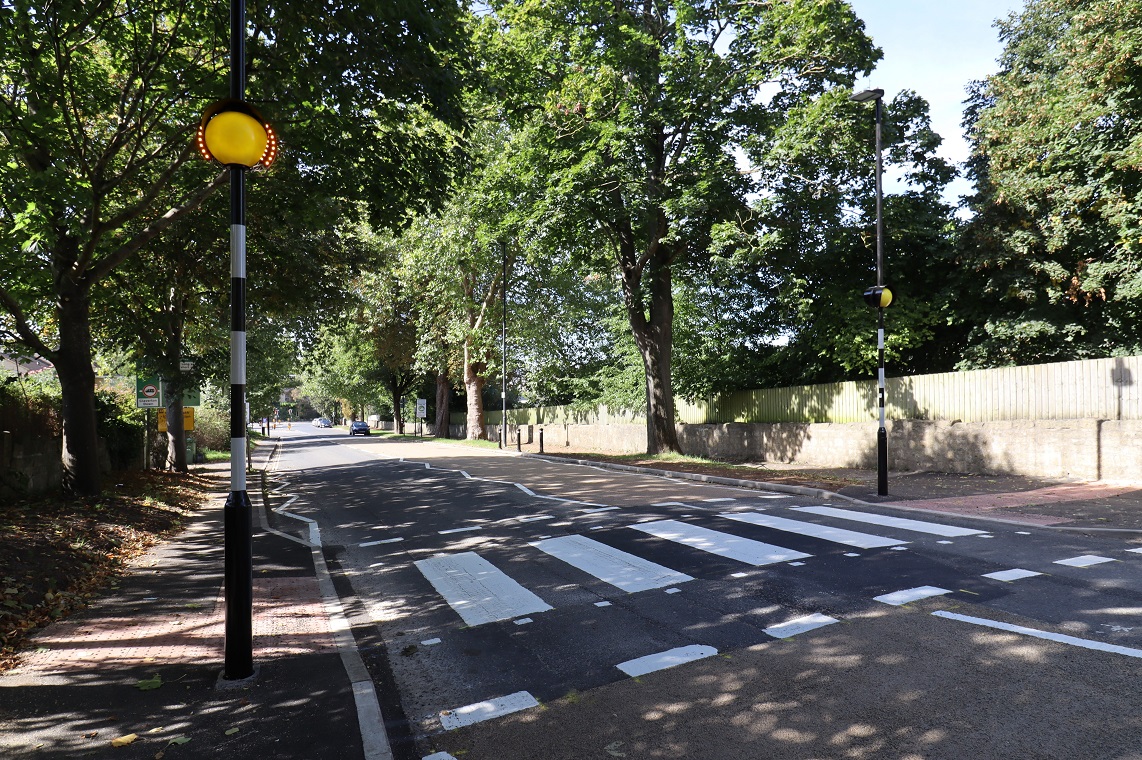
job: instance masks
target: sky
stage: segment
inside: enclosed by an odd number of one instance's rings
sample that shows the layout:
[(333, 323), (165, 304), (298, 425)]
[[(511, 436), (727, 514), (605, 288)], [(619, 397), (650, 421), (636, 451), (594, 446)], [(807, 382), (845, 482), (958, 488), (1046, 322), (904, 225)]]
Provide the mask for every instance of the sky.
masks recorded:
[[(857, 89), (882, 88), (887, 100), (902, 89), (912, 89), (929, 102), (933, 129), (945, 139), (939, 154), (957, 165), (968, 157), (969, 149), (961, 127), (967, 83), (995, 73), (1002, 48), (993, 22), (1023, 8), (1023, 0), (848, 0), (855, 12), (865, 23), (866, 31), (883, 53), (883, 59), (871, 76), (858, 82)], [(971, 182), (957, 178), (945, 196), (950, 203), (973, 190)], [(886, 175), (885, 192), (893, 192), (893, 177)]]

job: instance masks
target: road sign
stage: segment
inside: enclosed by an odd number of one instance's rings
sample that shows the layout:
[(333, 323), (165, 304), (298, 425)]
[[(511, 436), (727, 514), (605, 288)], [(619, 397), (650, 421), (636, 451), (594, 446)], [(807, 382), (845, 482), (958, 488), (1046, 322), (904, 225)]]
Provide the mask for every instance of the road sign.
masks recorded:
[(416, 417), (420, 419), (426, 418), (427, 414), (427, 410), (426, 399), (417, 399), (416, 406)]
[[(183, 408), (184, 424), (184, 432), (192, 432), (194, 429), (194, 409), (189, 407)], [(158, 410), (158, 432), (162, 433), (167, 432), (167, 424), (166, 409), (161, 406)]]
[(142, 376), (136, 376), (137, 408), (157, 408), (161, 407), (161, 398), (160, 381), (157, 376), (144, 377)]

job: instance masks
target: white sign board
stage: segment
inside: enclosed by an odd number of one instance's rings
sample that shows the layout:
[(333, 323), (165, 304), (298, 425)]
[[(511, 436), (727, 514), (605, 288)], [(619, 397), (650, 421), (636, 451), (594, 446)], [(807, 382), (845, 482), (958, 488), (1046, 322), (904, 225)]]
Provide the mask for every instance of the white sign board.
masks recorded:
[(427, 404), (426, 399), (417, 399), (416, 410), (416, 417), (420, 419), (426, 418), (427, 414)]

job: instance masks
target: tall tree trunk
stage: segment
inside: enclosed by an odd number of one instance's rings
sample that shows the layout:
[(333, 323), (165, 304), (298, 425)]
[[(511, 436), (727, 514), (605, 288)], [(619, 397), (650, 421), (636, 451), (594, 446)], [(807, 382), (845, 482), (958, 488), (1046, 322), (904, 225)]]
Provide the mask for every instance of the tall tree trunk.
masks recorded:
[(404, 422), (401, 404), (402, 387), (396, 373), (393, 374), (389, 387), (394, 413), (394, 429), (397, 434), (404, 435)]
[(633, 335), (643, 361), (646, 379), (648, 431), (647, 453), (681, 452), (675, 425), (675, 409), (671, 378), (673, 301), (670, 289), (670, 275), (667, 269), (665, 275), (657, 272), (652, 279), (650, 317), (648, 321), (640, 309), (629, 315)]
[(486, 369), (486, 362), (472, 362), (472, 347), (466, 343), (464, 350), (464, 379), (467, 408), (467, 424), (466, 439), (471, 440), (487, 440), (482, 395), (485, 379), (482, 374)]
[(101, 493), (101, 478), (97, 446), (98, 440), (94, 390), (95, 382), (91, 353), (90, 304), (86, 291), (77, 288), (61, 298), (59, 308), (59, 348), (53, 358), (61, 386), (63, 435), (62, 460), (62, 485), (65, 493), (75, 496), (92, 496)]
[(450, 406), (451, 388), (447, 368), (437, 372), (436, 383), (436, 397), (435, 401), (436, 417), (436, 431), (435, 436), (441, 438), (450, 438), (449, 424), (450, 420)]

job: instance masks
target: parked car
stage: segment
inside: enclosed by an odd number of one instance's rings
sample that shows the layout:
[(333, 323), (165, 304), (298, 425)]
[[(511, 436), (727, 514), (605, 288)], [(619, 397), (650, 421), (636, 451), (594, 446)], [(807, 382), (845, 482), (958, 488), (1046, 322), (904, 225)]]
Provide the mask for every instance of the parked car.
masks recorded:
[(355, 420), (350, 423), (349, 430), (350, 435), (362, 434), (367, 436), (371, 434), (371, 430), (367, 422), (359, 420)]
[(313, 426), (320, 428), (332, 428), (332, 421), (327, 418), (320, 417), (313, 420)]

